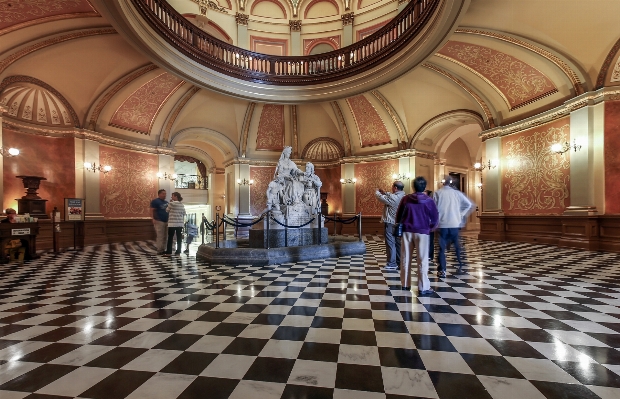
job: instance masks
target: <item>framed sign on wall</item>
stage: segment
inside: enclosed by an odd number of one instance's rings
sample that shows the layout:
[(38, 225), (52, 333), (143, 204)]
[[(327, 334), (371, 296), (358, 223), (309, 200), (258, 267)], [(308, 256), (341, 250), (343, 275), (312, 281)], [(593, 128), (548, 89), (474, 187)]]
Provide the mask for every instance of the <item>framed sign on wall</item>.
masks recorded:
[(85, 211), (84, 206), (85, 200), (81, 198), (65, 198), (65, 221), (84, 221), (84, 215)]

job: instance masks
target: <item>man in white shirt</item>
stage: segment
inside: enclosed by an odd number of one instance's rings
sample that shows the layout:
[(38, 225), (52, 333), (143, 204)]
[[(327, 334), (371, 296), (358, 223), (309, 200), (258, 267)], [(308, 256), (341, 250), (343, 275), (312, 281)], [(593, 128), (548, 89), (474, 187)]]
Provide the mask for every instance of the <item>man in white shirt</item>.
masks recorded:
[(439, 244), (440, 248), (439, 255), (438, 277), (446, 277), (446, 247), (451, 241), (454, 245), (457, 259), (459, 265), (458, 269), (459, 273), (465, 266), (461, 258), (461, 249), (459, 237), (459, 231), (465, 224), (466, 219), (476, 206), (460, 191), (450, 186), (454, 178), (446, 174), (443, 182), (444, 187), (438, 190), (434, 193), (434, 197), (439, 213)]
[(395, 220), (396, 212), (401, 200), (404, 196), (404, 184), (400, 181), (395, 181), (392, 186), (391, 193), (389, 193), (377, 188), (375, 193), (378, 200), (384, 204), (384, 208), (381, 221), (384, 223), (384, 231), (387, 262), (385, 268), (387, 270), (398, 270), (400, 264), (401, 238), (393, 236), (393, 231)]

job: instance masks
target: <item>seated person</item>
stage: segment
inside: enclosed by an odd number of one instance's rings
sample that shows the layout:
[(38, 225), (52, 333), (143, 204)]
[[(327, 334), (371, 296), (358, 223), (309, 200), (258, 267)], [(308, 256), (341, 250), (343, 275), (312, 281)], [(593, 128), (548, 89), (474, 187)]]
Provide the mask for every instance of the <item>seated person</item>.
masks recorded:
[[(24, 259), (25, 253), (25, 247), (23, 247), (21, 240), (17, 239), (8, 241), (5, 247), (4, 252), (5, 257), (8, 256), (10, 260), (16, 259), (22, 264)], [(0, 223), (17, 223), (16, 218), (17, 212), (12, 208), (7, 208), (5, 212), (7, 216), (5, 220), (4, 218)]]

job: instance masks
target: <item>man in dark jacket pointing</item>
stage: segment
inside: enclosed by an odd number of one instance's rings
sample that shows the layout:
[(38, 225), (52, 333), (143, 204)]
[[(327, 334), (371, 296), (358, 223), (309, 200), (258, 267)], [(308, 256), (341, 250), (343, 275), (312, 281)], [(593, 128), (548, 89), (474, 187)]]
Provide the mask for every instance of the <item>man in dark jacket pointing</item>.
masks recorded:
[(404, 290), (409, 290), (411, 286), (411, 276), (410, 267), (414, 244), (417, 249), (417, 270), (419, 295), (428, 295), (434, 292), (430, 287), (430, 282), (428, 278), (429, 258), (429, 233), (437, 227), (439, 215), (434, 201), (424, 193), (427, 183), (423, 177), (416, 177), (413, 182), (414, 193), (403, 197), (398, 208), (396, 216), (396, 223), (401, 223), (403, 232), (401, 246), (401, 285)]

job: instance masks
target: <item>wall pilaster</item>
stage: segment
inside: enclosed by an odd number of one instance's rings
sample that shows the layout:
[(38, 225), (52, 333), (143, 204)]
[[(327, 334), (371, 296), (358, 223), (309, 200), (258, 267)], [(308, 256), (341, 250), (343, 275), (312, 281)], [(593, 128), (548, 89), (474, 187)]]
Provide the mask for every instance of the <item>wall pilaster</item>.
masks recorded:
[(500, 137), (489, 139), (484, 142), (485, 162), (492, 161), (490, 162), (498, 165), (494, 168), (486, 169), (483, 176), (483, 212), (502, 213), (502, 205), (501, 201), (502, 197), (502, 184), (501, 180), (503, 164), (499, 161), (501, 158), (502, 150)]

